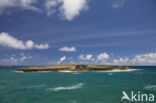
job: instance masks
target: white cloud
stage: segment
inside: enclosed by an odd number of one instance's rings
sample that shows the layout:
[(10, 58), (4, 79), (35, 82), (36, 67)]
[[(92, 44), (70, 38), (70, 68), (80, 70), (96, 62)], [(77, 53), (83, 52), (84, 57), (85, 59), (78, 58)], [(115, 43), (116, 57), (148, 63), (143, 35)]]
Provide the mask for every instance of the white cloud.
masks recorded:
[(58, 3), (58, 0), (47, 0), (44, 5), (46, 10), (47, 10), (47, 16), (50, 16), (55, 13), (55, 8), (54, 7), (58, 5), (59, 1)]
[(63, 47), (58, 50), (60, 51), (69, 52), (73, 52), (77, 51), (75, 47)]
[(47, 0), (45, 3), (45, 7), (47, 11), (47, 15), (49, 16), (55, 13), (56, 9), (57, 11), (57, 8), (60, 13), (59, 15), (65, 19), (69, 20), (73, 20), (74, 18), (80, 14), (80, 11), (85, 10), (88, 8), (87, 1), (88, 0)]
[(4, 12), (6, 10), (13, 7), (19, 7), (23, 9), (31, 10), (36, 11), (40, 11), (40, 9), (39, 9), (32, 4), (35, 4), (36, 2), (36, 0), (0, 0), (0, 14)]
[(47, 44), (41, 44), (37, 45), (34, 45), (35, 48), (40, 49), (48, 49), (49, 47), (49, 45)]
[(66, 56), (62, 56), (64, 57), (61, 57), (57, 63), (59, 64), (66, 60)]
[(23, 53), (21, 53), (20, 56), (15, 55), (11, 55), (10, 58), (2, 59), (1, 62), (5, 64), (5, 63), (11, 65), (15, 65), (26, 61), (27, 60), (31, 59), (33, 57), (31, 56), (26, 55)]
[(91, 60), (93, 56), (94, 55), (90, 54), (85, 55), (81, 54), (78, 58), (81, 60)]
[(117, 59), (114, 59), (113, 64), (118, 65), (156, 65), (156, 53), (154, 52), (155, 53), (151, 53), (139, 54), (132, 57), (125, 57)]
[(87, 4), (87, 0), (63, 0), (63, 5), (61, 7), (61, 11), (64, 18), (68, 20), (73, 20), (73, 18), (79, 15), (81, 10), (88, 8)]
[(111, 7), (115, 9), (122, 8), (124, 6), (125, 2), (125, 0), (113, 0), (111, 3)]
[(31, 40), (28, 40), (25, 42), (22, 41), (17, 39), (18, 38), (13, 37), (7, 33), (6, 32), (2, 32), (1, 34), (0, 32), (0, 45), (4, 47), (7, 47), (17, 49), (34, 49), (32, 48), (41, 49), (48, 49), (49, 48), (48, 44), (33, 44), (35, 43)]
[(113, 60), (113, 64), (118, 65), (127, 65), (127, 64), (129, 60), (129, 58), (128, 57), (124, 57), (124, 58), (115, 59)]
[(132, 64), (143, 65), (156, 65), (156, 53), (148, 53), (144, 54), (140, 54), (135, 56), (132, 60)]
[[(46, 12), (47, 15), (50, 16), (52, 15), (57, 11), (58, 16), (61, 16), (61, 18), (71, 21), (69, 20), (73, 20), (76, 16), (80, 15), (80, 12), (84, 10), (87, 10), (89, 8), (87, 4), (88, 4), (88, 0), (46, 0), (44, 4), (44, 5)], [(12, 8), (18, 8), (22, 9), (35, 11), (39, 12), (42, 10), (36, 6), (38, 0), (0, 0), (0, 14), (4, 13), (9, 10), (12, 10)]]
[(66, 56), (64, 56), (60, 58), (60, 60), (61, 62), (65, 60), (66, 58)]
[(108, 55), (105, 51), (104, 53), (102, 53), (98, 55), (97, 56), (97, 60), (103, 60), (101, 61), (109, 59), (109, 53)]

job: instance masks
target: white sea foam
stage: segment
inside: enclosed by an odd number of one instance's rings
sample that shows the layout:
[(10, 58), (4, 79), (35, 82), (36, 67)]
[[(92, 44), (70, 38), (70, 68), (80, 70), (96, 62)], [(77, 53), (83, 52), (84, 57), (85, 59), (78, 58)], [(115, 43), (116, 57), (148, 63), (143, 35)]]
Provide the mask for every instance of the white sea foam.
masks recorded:
[(67, 73), (72, 72), (76, 72), (74, 71), (60, 71), (58, 72), (63, 72)]
[(83, 85), (83, 83), (78, 83), (80, 84), (70, 86), (68, 87), (58, 87), (54, 88), (50, 88), (48, 89), (54, 91), (67, 90), (72, 90), (81, 88)]
[(156, 85), (149, 85), (147, 86), (143, 87), (147, 90), (156, 90)]
[(38, 71), (36, 72), (42, 73), (53, 72), (51, 71)]
[(136, 71), (136, 69), (132, 69), (128, 70), (117, 70), (105, 71), (95, 71), (98, 72), (129, 72)]
[(25, 73), (23, 71), (14, 70), (12, 71), (11, 72), (21, 73)]
[(74, 74), (80, 74), (80, 72), (73, 72), (75, 73), (71, 73)]

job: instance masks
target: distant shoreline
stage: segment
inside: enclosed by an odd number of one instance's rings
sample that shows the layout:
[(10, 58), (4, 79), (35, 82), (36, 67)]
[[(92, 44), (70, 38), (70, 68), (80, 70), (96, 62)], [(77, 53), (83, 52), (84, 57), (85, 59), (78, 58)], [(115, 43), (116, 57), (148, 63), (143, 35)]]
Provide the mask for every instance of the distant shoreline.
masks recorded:
[(120, 66), (104, 65), (94, 65), (78, 64), (61, 64), (63, 65), (59, 65), (45, 66), (37, 66), (27, 67), (17, 68), (18, 71), (30, 72), (33, 71), (96, 71), (98, 70), (101, 71), (99, 70), (104, 71), (121, 70), (131, 70), (131, 68), (124, 66)]

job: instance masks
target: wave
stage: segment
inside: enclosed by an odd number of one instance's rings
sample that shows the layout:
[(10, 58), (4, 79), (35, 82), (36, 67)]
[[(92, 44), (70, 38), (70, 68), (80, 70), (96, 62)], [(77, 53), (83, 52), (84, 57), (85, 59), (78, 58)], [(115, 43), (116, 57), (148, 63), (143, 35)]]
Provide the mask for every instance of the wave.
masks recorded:
[(147, 90), (156, 90), (156, 85), (149, 85), (147, 86), (143, 87)]
[(78, 72), (76, 71), (60, 71), (58, 72), (63, 72), (67, 73), (72, 72)]
[(39, 73), (44, 73), (51, 72), (53, 71), (36, 71)]
[(98, 72), (130, 72), (138, 70), (136, 69), (132, 69), (128, 70), (117, 70), (105, 71), (95, 71)]
[(80, 72), (73, 72), (75, 73), (71, 73), (74, 74), (80, 74)]
[(25, 73), (23, 71), (14, 70), (12, 71), (11, 72), (21, 73)]
[(58, 87), (54, 88), (50, 88), (48, 89), (54, 91), (67, 90), (72, 90), (81, 88), (84, 84), (83, 83), (79, 83), (79, 84), (67, 87)]

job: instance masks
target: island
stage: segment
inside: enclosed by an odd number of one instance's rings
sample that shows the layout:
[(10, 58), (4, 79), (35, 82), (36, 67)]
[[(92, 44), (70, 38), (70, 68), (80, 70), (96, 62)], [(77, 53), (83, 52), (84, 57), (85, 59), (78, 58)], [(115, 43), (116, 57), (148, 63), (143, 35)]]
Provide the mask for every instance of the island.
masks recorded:
[(27, 67), (17, 68), (18, 71), (30, 72), (33, 71), (106, 71), (121, 70), (131, 70), (131, 68), (123, 66), (119, 66), (105, 65), (94, 65), (78, 64), (61, 64), (63, 65), (59, 65), (43, 66), (39, 66)]

